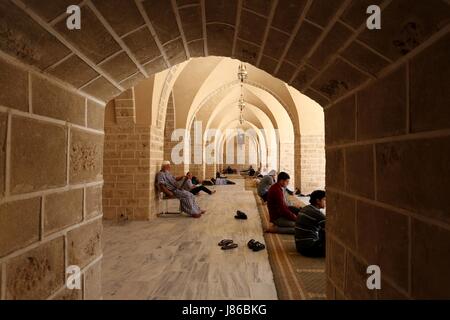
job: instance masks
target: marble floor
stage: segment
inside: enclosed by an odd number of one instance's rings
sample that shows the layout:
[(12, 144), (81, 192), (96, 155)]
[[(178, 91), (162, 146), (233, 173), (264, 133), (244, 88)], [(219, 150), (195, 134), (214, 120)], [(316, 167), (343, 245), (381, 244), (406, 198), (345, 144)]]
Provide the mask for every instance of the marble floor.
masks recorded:
[[(269, 261), (267, 251), (253, 252), (245, 246), (249, 239), (255, 239), (264, 243), (262, 226), (252, 191), (244, 191), (244, 179), (235, 179), (237, 186), (214, 186), (217, 192), (211, 196), (203, 194), (197, 197), (202, 208), (208, 211), (201, 219), (194, 219), (181, 216), (161, 217), (149, 222), (131, 222), (119, 224), (104, 222), (104, 250), (102, 275), (103, 299), (190, 299), (194, 300), (215, 299), (277, 299), (277, 294)], [(216, 244), (221, 240), (229, 237), (239, 244), (238, 248), (224, 251)], [(233, 217), (237, 209), (247, 213), (249, 220), (237, 220)]]

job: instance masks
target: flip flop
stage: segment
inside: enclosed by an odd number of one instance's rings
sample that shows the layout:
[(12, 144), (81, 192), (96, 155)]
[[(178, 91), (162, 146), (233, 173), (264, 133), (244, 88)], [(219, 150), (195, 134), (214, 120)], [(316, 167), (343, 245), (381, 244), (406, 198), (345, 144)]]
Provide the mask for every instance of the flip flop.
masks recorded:
[(245, 213), (238, 210), (237, 211), (237, 212), (235, 216), (234, 215), (235, 219), (240, 219), (244, 220), (248, 219), (247, 215)]
[(257, 241), (253, 246), (252, 250), (255, 252), (262, 250), (266, 249), (265, 248), (265, 245)]
[(238, 244), (234, 243), (230, 243), (228, 244), (227, 244), (221, 247), (222, 250), (226, 250), (233, 249), (238, 247)]
[(225, 239), (221, 240), (218, 244), (218, 246), (225, 246), (225, 245), (233, 243), (233, 240), (229, 239)]
[(265, 245), (261, 243), (260, 242), (253, 239), (251, 239), (248, 243), (247, 245), (249, 249), (251, 249), (255, 252), (265, 249)]

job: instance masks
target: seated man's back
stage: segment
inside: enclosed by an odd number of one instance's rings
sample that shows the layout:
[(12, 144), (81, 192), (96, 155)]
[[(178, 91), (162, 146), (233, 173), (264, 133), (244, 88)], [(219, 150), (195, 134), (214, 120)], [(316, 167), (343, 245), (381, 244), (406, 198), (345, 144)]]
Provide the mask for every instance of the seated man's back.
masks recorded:
[[(325, 253), (325, 214), (319, 209), (323, 207), (311, 204), (304, 207), (300, 210), (295, 226), (295, 240), (297, 251), (306, 256), (323, 256)], [(313, 199), (312, 203), (319, 203)], [(325, 194), (324, 192), (323, 192), (323, 199)]]
[(257, 192), (260, 197), (264, 197), (267, 193), (270, 187), (274, 184), (274, 180), (272, 176), (266, 175), (260, 181), (257, 188)]

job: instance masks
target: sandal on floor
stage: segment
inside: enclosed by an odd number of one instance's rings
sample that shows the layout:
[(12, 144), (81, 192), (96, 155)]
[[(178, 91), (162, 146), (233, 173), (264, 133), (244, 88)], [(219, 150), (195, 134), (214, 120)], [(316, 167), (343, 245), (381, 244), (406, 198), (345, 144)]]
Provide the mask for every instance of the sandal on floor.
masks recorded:
[(218, 246), (225, 246), (225, 245), (233, 243), (233, 240), (229, 239), (225, 239), (221, 240), (218, 244)]
[(253, 247), (252, 250), (255, 252), (262, 250), (266, 249), (265, 248), (265, 245), (259, 242), (256, 242)]
[(234, 243), (229, 243), (221, 247), (222, 250), (226, 250), (233, 249), (238, 247), (238, 244)]
[(247, 246), (255, 252), (265, 249), (265, 245), (261, 243), (260, 242), (253, 239), (252, 239), (248, 242)]
[(234, 215), (235, 219), (239, 219), (246, 220), (248, 218), (246, 214), (243, 212), (239, 210), (237, 210), (235, 217)]

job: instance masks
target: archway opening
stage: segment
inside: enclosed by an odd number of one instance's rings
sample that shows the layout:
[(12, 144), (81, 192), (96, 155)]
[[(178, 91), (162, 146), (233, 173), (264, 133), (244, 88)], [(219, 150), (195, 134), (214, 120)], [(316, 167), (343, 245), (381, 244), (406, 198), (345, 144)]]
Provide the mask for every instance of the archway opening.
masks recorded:
[[(228, 140), (227, 135), (238, 130), (248, 137), (246, 153), (250, 152), (249, 147), (258, 152), (255, 170), (267, 172), (273, 169), (286, 172), (292, 176), (292, 190), (298, 189), (305, 195), (317, 189), (324, 189), (325, 179), (324, 123), (323, 110), (317, 103), (263, 71), (249, 66), (249, 76), (242, 86), (236, 80), (239, 61), (227, 58), (212, 57), (192, 59), (176, 67), (176, 73), (167, 81), (172, 69), (162, 72), (130, 89), (109, 103), (105, 115), (106, 139), (104, 159), (105, 181), (104, 200), (114, 199), (117, 192), (113, 190), (114, 183), (122, 183), (126, 187), (138, 182), (132, 174), (148, 174), (149, 180), (165, 157), (173, 163), (173, 172), (179, 176), (189, 171), (201, 179), (214, 177), (226, 157), (225, 152), (232, 151), (233, 163), (224, 163), (243, 170), (252, 155), (245, 155), (243, 163), (237, 163), (237, 139), (233, 148), (222, 148)], [(117, 206), (118, 200), (114, 201), (115, 206), (106, 206), (105, 219), (150, 219), (156, 215), (156, 198), (152, 194), (148, 209), (138, 206), (139, 200), (134, 198), (134, 193), (144, 197), (155, 192), (152, 185), (146, 185), (146, 194), (142, 188), (133, 192)], [(155, 126), (162, 135), (157, 142), (151, 140), (150, 126)], [(157, 143), (159, 153), (150, 158), (151, 143)], [(241, 95), (245, 100), (245, 108), (241, 116), (238, 104)], [(147, 212), (135, 215), (129, 203), (135, 203), (138, 212)], [(207, 150), (213, 150), (214, 157), (206, 156)], [(146, 141), (131, 141), (139, 137)], [(193, 81), (192, 74), (198, 75)], [(127, 171), (132, 175), (126, 176)]]
[[(138, 137), (150, 135), (150, 143), (138, 152), (150, 153), (150, 172), (139, 177), (146, 180), (155, 173), (163, 154), (163, 126), (167, 94), (161, 94), (151, 102), (159, 107), (141, 118), (131, 112), (129, 88), (142, 81), (172, 84), (183, 69), (182, 63), (194, 56), (230, 56), (255, 65), (300, 90), (324, 106), (326, 129), (328, 219), (327, 224), (327, 296), (332, 299), (445, 298), (449, 297), (450, 277), (442, 277), (450, 267), (449, 259), (442, 259), (449, 250), (450, 229), (445, 203), (448, 187), (449, 142), (448, 91), (449, 22), (450, 8), (448, 0), (413, 1), (378, 1), (384, 20), (382, 30), (366, 29), (366, 1), (306, 1), (288, 0), (268, 2), (227, 0), (201, 1), (82, 1), (80, 5), (85, 27), (75, 32), (66, 28), (66, 1), (13, 1), (0, 1), (1, 22), (0, 43), (0, 229), (1, 299), (98, 298), (102, 251), (100, 243), (103, 208), (101, 199), (104, 107), (109, 100), (120, 95), (122, 120), (147, 119), (152, 123), (149, 132), (140, 132)], [(68, 291), (63, 281), (68, 265), (79, 265), (85, 284), (80, 291)], [(383, 273), (382, 291), (366, 289), (366, 270), (369, 265), (379, 265)], [(50, 268), (40, 268), (38, 263), (30, 266), (27, 261), (50, 262)], [(36, 280), (24, 286), (24, 274)], [(151, 76), (170, 67), (168, 71)]]
[[(145, 220), (154, 221), (163, 204), (152, 182), (162, 161), (167, 159), (172, 163), (171, 174), (181, 176), (189, 172), (204, 182), (214, 181), (216, 173), (225, 174), (224, 169), (229, 168), (235, 171), (235, 175), (227, 175), (227, 179), (238, 185), (230, 187), (213, 186), (218, 195), (197, 198), (201, 206), (211, 207), (216, 220), (229, 215), (230, 207), (216, 198), (228, 196), (227, 191), (234, 190), (231, 196), (241, 200), (238, 210), (244, 210), (255, 219), (255, 229), (242, 229), (244, 233), (260, 230), (253, 237), (262, 237), (262, 230), (271, 228), (267, 209), (257, 194), (255, 184), (271, 170), (286, 172), (292, 177), (289, 189), (310, 193), (313, 187), (324, 189), (325, 177), (324, 117), (322, 107), (293, 88), (263, 71), (248, 65), (248, 78), (242, 83), (236, 80), (240, 61), (227, 58), (212, 57), (192, 59), (173, 68), (178, 70), (169, 78), (171, 71), (167, 70), (154, 76), (152, 80), (138, 84), (108, 104), (106, 118), (110, 119), (115, 115), (115, 121), (105, 121), (104, 186), (103, 200), (104, 206), (104, 219), (116, 221)], [(106, 242), (105, 251), (113, 252), (119, 238), (123, 249), (126, 241), (123, 233), (129, 234), (131, 229), (118, 229), (115, 224), (106, 221), (105, 228)], [(104, 278), (106, 296), (118, 293), (111, 284), (119, 281), (109, 267), (115, 261), (119, 266), (127, 262), (118, 260), (114, 255), (105, 254), (104, 263), (106, 267)], [(158, 220), (146, 228), (178, 228), (180, 222), (171, 220), (165, 224)], [(307, 205), (305, 198), (292, 197), (288, 200), (291, 205)], [(198, 240), (221, 233), (221, 229), (199, 234)], [(317, 279), (321, 284), (321, 297), (325, 297), (325, 276)], [(248, 173), (238, 174), (251, 166), (257, 172), (251, 178)], [(158, 115), (145, 125), (143, 120), (138, 117)], [(152, 125), (158, 128), (156, 139), (151, 137)], [(268, 245), (269, 256), (275, 254), (276, 247)], [(302, 147), (312, 136), (317, 139), (311, 144)], [(147, 242), (146, 247), (153, 250), (155, 243)], [(209, 258), (204, 261), (214, 266), (215, 261)], [(283, 272), (272, 265), (273, 273)], [(325, 264), (322, 259), (320, 265), (323, 272)], [(268, 266), (269, 260), (259, 261)], [(163, 259), (159, 262), (163, 265), (168, 261)], [(313, 168), (308, 161), (318, 166)], [(262, 218), (264, 225), (259, 224)]]

